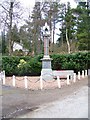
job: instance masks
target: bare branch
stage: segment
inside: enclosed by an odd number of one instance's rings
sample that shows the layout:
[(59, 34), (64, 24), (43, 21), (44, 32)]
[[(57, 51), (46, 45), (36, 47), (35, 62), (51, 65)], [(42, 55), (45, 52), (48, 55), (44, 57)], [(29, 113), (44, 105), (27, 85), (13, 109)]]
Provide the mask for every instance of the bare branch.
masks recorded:
[(10, 12), (1, 4), (0, 4), (3, 9), (8, 12)]
[(7, 21), (7, 17), (6, 19), (2, 17), (2, 18), (1, 22), (8, 26), (9, 28), (9, 23)]

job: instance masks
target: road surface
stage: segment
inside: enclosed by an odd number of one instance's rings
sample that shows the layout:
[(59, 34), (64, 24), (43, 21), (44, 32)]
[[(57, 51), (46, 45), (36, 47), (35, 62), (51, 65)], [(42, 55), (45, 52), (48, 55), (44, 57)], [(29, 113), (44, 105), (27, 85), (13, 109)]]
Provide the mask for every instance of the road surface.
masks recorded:
[[(62, 115), (66, 114), (66, 116), (67, 119), (67, 116), (71, 118), (69, 110), (71, 109), (72, 113), (73, 113), (76, 111), (75, 106), (77, 106), (77, 109), (81, 108), (80, 111), (83, 110), (83, 116), (82, 116), (80, 112), (78, 112), (78, 116), (77, 115), (73, 114), (75, 115), (72, 114), (74, 117), (87, 117), (87, 107), (88, 103), (87, 101), (88, 93), (87, 89), (88, 81), (87, 79), (83, 79), (83, 80), (78, 81), (69, 86), (64, 86), (63, 88), (59, 89), (58, 88), (49, 90), (34, 90), (36, 91), (27, 90), (16, 88), (5, 86), (2, 87), (2, 93), (4, 93), (0, 96), (2, 99), (2, 118), (11, 118), (30, 117), (28, 118), (33, 117), (33, 118), (35, 117), (65, 117), (65, 116), (62, 116)], [(61, 116), (60, 116), (59, 115), (61, 111), (61, 115)], [(60, 111), (59, 113), (57, 111), (59, 110)], [(58, 114), (57, 115), (54, 113), (58, 113)], [(74, 111), (74, 112), (72, 111), (73, 109)], [(80, 105), (79, 103), (80, 101)], [(58, 107), (59, 105), (59, 109)], [(42, 116), (41, 115), (42, 113)], [(45, 116), (44, 115), (45, 113)]]
[(24, 115), (18, 117), (23, 118), (88, 118), (88, 87), (85, 86), (83, 87), (77, 91), (73, 93), (74, 94), (68, 96), (63, 100), (54, 101), (54, 102), (47, 104), (45, 104), (39, 107), (40, 108), (36, 110)]

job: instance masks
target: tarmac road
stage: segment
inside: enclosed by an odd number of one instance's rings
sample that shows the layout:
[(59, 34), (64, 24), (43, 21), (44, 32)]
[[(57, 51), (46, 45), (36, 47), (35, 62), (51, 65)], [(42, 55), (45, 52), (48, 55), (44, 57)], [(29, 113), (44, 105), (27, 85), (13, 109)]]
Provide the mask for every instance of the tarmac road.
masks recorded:
[(40, 108), (36, 110), (21, 116), (18, 117), (23, 118), (88, 118), (88, 88), (89, 87), (85, 86), (83, 87), (77, 91), (75, 92), (71, 95), (67, 96), (64, 100), (60, 100), (52, 102), (48, 104), (43, 104), (45, 105), (40, 106)]
[(4, 86), (2, 88), (2, 93), (3, 93), (1, 97), (2, 97), (2, 118), (17, 118), (15, 117), (19, 118), (27, 114), (31, 114), (30, 113), (35, 111), (41, 109), (41, 106), (45, 104), (51, 104), (52, 107), (52, 102), (58, 102), (58, 100), (61, 101), (65, 99), (67, 97), (71, 95), (76, 91), (81, 89), (82, 87), (87, 86), (88, 82), (88, 80), (86, 79), (82, 79), (84, 80), (78, 81), (70, 86), (64, 86), (64, 87), (60, 89), (56, 88), (58, 89), (46, 90), (37, 90), (39, 91), (35, 90), (36, 91), (27, 90), (16, 88)]

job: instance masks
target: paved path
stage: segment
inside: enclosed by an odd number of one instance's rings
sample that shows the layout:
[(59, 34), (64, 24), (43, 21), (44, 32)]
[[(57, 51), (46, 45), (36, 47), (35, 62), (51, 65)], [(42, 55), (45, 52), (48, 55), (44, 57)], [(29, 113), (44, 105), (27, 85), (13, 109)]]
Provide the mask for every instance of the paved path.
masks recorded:
[(82, 79), (84, 80), (78, 81), (75, 83), (74, 83), (70, 86), (64, 86), (63, 88), (59, 89), (58, 88), (50, 90), (41, 90), (43, 91), (39, 90), (37, 91), (25, 90), (17, 88), (3, 86), (3, 92), (2, 90), (3, 94), (1, 97), (3, 102), (2, 103), (2, 114), (3, 118), (12, 118), (21, 116), (31, 112), (32, 111), (38, 110), (41, 105), (42, 107), (42, 105), (56, 101), (60, 101), (64, 99), (68, 96), (72, 94), (76, 91), (83, 87), (83, 86), (87, 86), (88, 82), (87, 79)]

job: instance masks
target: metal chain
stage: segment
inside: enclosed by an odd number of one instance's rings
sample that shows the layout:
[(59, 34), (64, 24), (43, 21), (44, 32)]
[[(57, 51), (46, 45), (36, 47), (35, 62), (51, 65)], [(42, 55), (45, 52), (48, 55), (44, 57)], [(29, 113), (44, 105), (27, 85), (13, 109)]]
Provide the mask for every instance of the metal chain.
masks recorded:
[(33, 82), (27, 78), (28, 81), (32, 83), (35, 83), (40, 80), (38, 79), (37, 81)]
[(12, 76), (11, 78), (7, 78), (6, 76), (6, 80), (12, 80)]
[(49, 82), (47, 82), (47, 81), (43, 79), (45, 82), (49, 83), (56, 82), (56, 80)]
[(35, 82), (36, 84), (39, 80), (40, 82), (40, 78)]
[(25, 79), (19, 79), (15, 77), (16, 80), (21, 81)]

